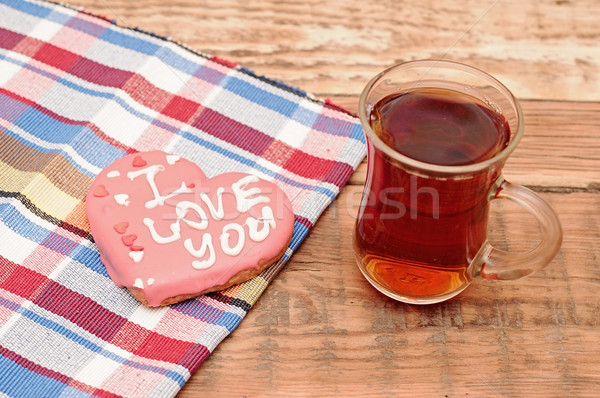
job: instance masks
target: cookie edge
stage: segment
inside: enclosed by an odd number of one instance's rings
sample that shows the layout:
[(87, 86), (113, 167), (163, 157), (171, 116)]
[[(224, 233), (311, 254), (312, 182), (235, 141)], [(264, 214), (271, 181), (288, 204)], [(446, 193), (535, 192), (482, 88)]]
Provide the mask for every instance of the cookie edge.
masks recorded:
[(261, 265), (259, 261), (259, 267), (244, 270), (234, 275), (224, 284), (214, 286), (197, 293), (191, 294), (180, 295), (164, 299), (159, 305), (151, 306), (146, 299), (143, 289), (132, 287), (127, 288), (132, 295), (140, 302), (146, 306), (152, 308), (157, 308), (179, 303), (212, 292), (224, 290), (234, 285), (243, 283), (257, 276), (270, 266), (281, 259), (287, 250), (292, 239), (293, 233), (283, 248), (275, 257), (265, 261)]

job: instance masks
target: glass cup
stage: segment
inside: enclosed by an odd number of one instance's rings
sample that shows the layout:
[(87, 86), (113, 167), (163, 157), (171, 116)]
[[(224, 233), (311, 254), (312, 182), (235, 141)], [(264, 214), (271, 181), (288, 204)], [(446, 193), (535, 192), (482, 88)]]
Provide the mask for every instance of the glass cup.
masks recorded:
[[(475, 277), (500, 280), (521, 278), (546, 266), (558, 252), (563, 237), (559, 219), (546, 202), (529, 189), (506, 181), (502, 175), (502, 169), (507, 158), (516, 147), (523, 135), (523, 116), (520, 106), (507, 88), (488, 74), (467, 65), (439, 60), (421, 60), (396, 65), (375, 76), (366, 86), (360, 97), (359, 114), (368, 143), (368, 166), (365, 187), (354, 231), (353, 244), (358, 266), (368, 281), (383, 294), (403, 302), (415, 304), (430, 304), (450, 299), (464, 290)], [(503, 148), (486, 160), (460, 165), (446, 165), (424, 162), (408, 156), (387, 145), (374, 129), (373, 109), (382, 99), (417, 90), (443, 90), (467, 95), (487, 110), (503, 116), (510, 129), (509, 140)], [(522, 206), (535, 217), (541, 226), (542, 240), (532, 251), (518, 253), (507, 252), (493, 247), (487, 240), (487, 225), (490, 202), (494, 199), (509, 199)], [(480, 131), (469, 131), (469, 137), (477, 136)]]

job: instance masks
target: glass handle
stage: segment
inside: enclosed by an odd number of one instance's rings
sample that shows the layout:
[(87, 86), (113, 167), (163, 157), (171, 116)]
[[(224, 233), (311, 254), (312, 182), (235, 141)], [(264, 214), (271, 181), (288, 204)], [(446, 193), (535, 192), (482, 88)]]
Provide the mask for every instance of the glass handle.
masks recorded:
[(509, 199), (520, 205), (535, 216), (540, 225), (542, 233), (541, 242), (533, 249), (527, 252), (513, 253), (494, 248), (488, 241), (481, 251), (481, 264), (480, 274), (483, 278), (501, 280), (505, 280), (521, 278), (545, 267), (555, 256), (559, 251), (562, 241), (562, 229), (557, 215), (547, 203), (531, 190), (522, 186), (503, 181), (499, 186), (493, 199)]

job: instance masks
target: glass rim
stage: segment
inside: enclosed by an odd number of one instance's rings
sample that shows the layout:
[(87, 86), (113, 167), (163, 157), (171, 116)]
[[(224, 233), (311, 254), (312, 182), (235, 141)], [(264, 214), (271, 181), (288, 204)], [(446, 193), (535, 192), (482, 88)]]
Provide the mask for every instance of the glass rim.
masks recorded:
[[(468, 174), (484, 170), (496, 163), (505, 160), (512, 151), (516, 148), (522, 137), (524, 131), (522, 110), (519, 103), (509, 89), (494, 77), (479, 69), (462, 63), (452, 61), (432, 59), (425, 59), (399, 63), (387, 68), (372, 78), (367, 84), (360, 95), (358, 114), (367, 139), (391, 158), (401, 163), (417, 169), (434, 173), (458, 175), (463, 174)], [(493, 157), (483, 161), (471, 164), (454, 166), (433, 164), (417, 160), (401, 153), (388, 146), (383, 140), (376, 135), (370, 124), (370, 115), (366, 114), (365, 106), (367, 98), (373, 87), (379, 80), (394, 70), (406, 67), (422, 65), (429, 65), (433, 68), (439, 65), (454, 69), (459, 69), (483, 78), (500, 87), (515, 107), (517, 119), (517, 129), (511, 137), (510, 144)]]

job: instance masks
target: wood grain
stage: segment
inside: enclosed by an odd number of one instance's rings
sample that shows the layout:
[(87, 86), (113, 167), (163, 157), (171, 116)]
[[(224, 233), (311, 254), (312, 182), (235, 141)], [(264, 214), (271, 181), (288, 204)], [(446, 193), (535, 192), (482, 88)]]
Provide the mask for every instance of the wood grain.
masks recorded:
[[(358, 97), (367, 80), (387, 66), (414, 58), (443, 57), (477, 66), (502, 80), (522, 102), (527, 133), (504, 169), (507, 179), (533, 188), (558, 211), (564, 230), (564, 242), (558, 257), (541, 272), (516, 282), (477, 281), (457, 298), (434, 306), (409, 306), (384, 297), (368, 284), (355, 265), (350, 241), (367, 167), (363, 163), (336, 201), (324, 212), (314, 229), (236, 331), (223, 341), (180, 392), (179, 397), (429, 396), (436, 397), (596, 397), (600, 388), (600, 173), (600, 4), (595, 0), (512, 0), (488, 1), (466, 0), (396, 2), (389, 0), (373, 2), (318, 0), (265, 0), (241, 1), (75, 0), (90, 11), (105, 15), (123, 25), (136, 26), (172, 37), (200, 50), (241, 64), (257, 72), (307, 90), (356, 111)], [(537, 244), (538, 229), (531, 217), (511, 202), (494, 202), (490, 219), (490, 239), (495, 245), (510, 250), (525, 250)]]
[(233, 0), (208, 1), (186, 0), (169, 1), (149, 0), (74, 0), (74, 2), (117, 21), (121, 25), (136, 26), (175, 38), (199, 50), (237, 62), (261, 74), (268, 75), (322, 96), (337, 95), (358, 95), (367, 81), (385, 67), (407, 60), (429, 58), (447, 58), (477, 66), (499, 78), (520, 98), (579, 100), (600, 100), (600, 47), (597, 40), (600, 35), (600, 2), (593, 0), (559, 0), (553, 1), (531, 0), (466, 0), (397, 2), (390, 0), (379, 1), (327, 0), (255, 0), (251, 1)]

